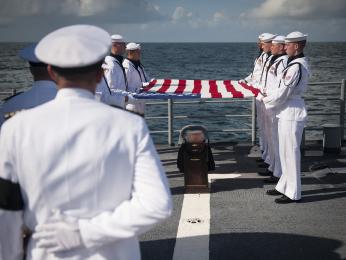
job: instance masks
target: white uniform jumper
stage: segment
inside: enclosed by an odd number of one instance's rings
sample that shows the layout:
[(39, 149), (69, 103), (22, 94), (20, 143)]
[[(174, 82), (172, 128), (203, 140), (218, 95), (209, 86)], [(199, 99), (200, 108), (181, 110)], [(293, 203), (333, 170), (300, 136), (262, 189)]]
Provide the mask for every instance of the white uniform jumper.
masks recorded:
[[(261, 147), (262, 152), (263, 150), (262, 159), (268, 164), (270, 164), (270, 160), (268, 148), (268, 142), (266, 132), (268, 131), (266, 128), (266, 120), (265, 122), (266, 114), (266, 110), (264, 105), (263, 102), (258, 102), (257, 100), (257, 117), (259, 122), (259, 133), (262, 146)], [(258, 82), (258, 88), (262, 93), (265, 92), (265, 84), (266, 74), (269, 68), (270, 61), (272, 57), (270, 53), (266, 53), (266, 58), (262, 66), (261, 74), (259, 75)]]
[[(124, 69), (125, 67), (125, 72), (128, 84), (128, 91), (132, 93), (138, 93), (141, 88), (143, 87), (143, 83), (149, 82), (150, 80), (144, 69), (144, 68), (138, 61), (138, 64), (134, 64), (134, 62), (129, 60), (130, 59), (124, 59), (123, 64)], [(145, 111), (145, 101), (143, 100), (133, 99), (129, 99), (127, 106), (126, 104), (126, 109), (142, 115), (144, 115)]]
[[(37, 225), (49, 222), (55, 210), (60, 210), (63, 214), (77, 219), (84, 247), (51, 255), (43, 249), (37, 247), (36, 240), (31, 239), (28, 246), (27, 260), (51, 260), (55, 259), (86, 260), (112, 259), (123, 260), (140, 260), (139, 244), (137, 236), (148, 230), (154, 225), (170, 215), (172, 207), (169, 189), (164, 171), (144, 120), (139, 116), (106, 105), (96, 101), (92, 93), (82, 89), (60, 89), (55, 99), (39, 107), (20, 113), (5, 123), (0, 136), (0, 178), (19, 183), (24, 202), (24, 223), (32, 232)], [(20, 220), (8, 218), (18, 212), (5, 210), (5, 214), (0, 216), (0, 223), (19, 227)], [(16, 252), (6, 255), (2, 259), (10, 260), (23, 249), (19, 245)], [(10, 233), (0, 232), (0, 239), (16, 234), (13, 228)], [(17, 233), (17, 238), (22, 235)]]
[[(248, 76), (245, 79), (246, 82), (258, 88), (259, 86), (261, 76), (263, 69), (263, 67), (268, 58), (269, 57), (267, 53), (263, 52), (262, 52), (260, 56), (255, 60), (253, 72)], [(264, 150), (262, 137), (261, 128), (262, 130), (261, 123), (261, 113), (260, 106), (261, 108), (260, 102), (256, 101), (256, 109), (257, 123), (259, 130), (259, 138), (260, 148), (262, 151)]]
[(125, 108), (125, 97), (127, 89), (127, 82), (124, 68), (122, 66), (122, 56), (106, 56), (102, 67), (104, 70), (104, 78), (98, 85), (96, 89), (96, 95), (99, 100), (104, 103), (118, 107)]
[(55, 98), (57, 91), (56, 85), (53, 81), (45, 80), (38, 81), (34, 81), (32, 87), (28, 90), (24, 92), (14, 96), (8, 99), (0, 108), (0, 127), (5, 120), (5, 115), (9, 113), (16, 112), (25, 109), (29, 109), (42, 104)]
[(97, 86), (95, 92), (95, 96), (97, 100), (102, 102), (103, 103), (116, 107), (124, 109), (124, 103), (125, 105), (124, 99), (124, 95), (120, 92), (114, 93), (110, 88), (105, 78), (106, 77), (103, 77), (100, 82)]
[(299, 200), (301, 197), (301, 158), (300, 147), (303, 130), (307, 117), (307, 113), (302, 95), (307, 88), (310, 73), (307, 60), (302, 53), (290, 60), (287, 67), (283, 72), (279, 88), (271, 95), (263, 98), (266, 108), (270, 109), (275, 108), (277, 113), (278, 120), (279, 148), (280, 158), (282, 170), (282, 175), (275, 189), (293, 200)]
[[(266, 139), (268, 142), (268, 147), (270, 162), (269, 170), (272, 171), (274, 176), (280, 177), (282, 172), (279, 154), (278, 128), (278, 120), (276, 117), (276, 112), (275, 107), (271, 109), (266, 109), (265, 112)], [(271, 57), (270, 66), (266, 74), (265, 84), (263, 91), (268, 95), (273, 94), (278, 89), (283, 71), (287, 66), (288, 55), (280, 55)]]

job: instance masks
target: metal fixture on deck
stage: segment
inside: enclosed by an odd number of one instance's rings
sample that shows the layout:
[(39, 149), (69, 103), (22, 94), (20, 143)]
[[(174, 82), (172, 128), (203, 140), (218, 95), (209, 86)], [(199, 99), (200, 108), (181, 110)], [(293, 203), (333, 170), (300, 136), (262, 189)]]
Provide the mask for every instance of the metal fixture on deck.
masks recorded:
[(178, 154), (177, 165), (180, 171), (184, 173), (184, 181), (185, 193), (205, 193), (209, 192), (208, 171), (214, 169), (215, 165), (212, 154), (209, 144), (209, 140), (207, 131), (205, 127), (196, 125), (190, 125), (185, 127), (181, 130), (179, 143), (181, 144)]

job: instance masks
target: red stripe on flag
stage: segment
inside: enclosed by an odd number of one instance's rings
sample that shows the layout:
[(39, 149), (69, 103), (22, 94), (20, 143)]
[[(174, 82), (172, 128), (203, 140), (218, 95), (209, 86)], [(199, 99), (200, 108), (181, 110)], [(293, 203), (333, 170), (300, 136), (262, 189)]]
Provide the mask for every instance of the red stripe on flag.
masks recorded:
[(180, 94), (183, 93), (186, 87), (186, 80), (179, 80), (178, 87), (175, 91), (174, 93), (176, 94)]
[(234, 99), (235, 98), (243, 98), (244, 96), (242, 92), (236, 90), (232, 84), (230, 80), (224, 80), (224, 84), (226, 88), (227, 92), (231, 92), (231, 93)]
[(156, 79), (154, 80), (153, 80), (148, 84), (149, 85), (144, 88), (143, 87), (143, 91), (148, 91), (155, 86), (155, 85), (157, 81)]
[(165, 93), (169, 88), (171, 84), (171, 80), (169, 79), (165, 79), (162, 85), (157, 91), (159, 93)]
[(201, 92), (202, 85), (201, 84), (201, 80), (194, 80), (194, 87), (192, 91), (193, 94), (200, 94)]
[(216, 83), (216, 80), (209, 80), (209, 84), (210, 88), (209, 91), (211, 95), (212, 98), (222, 98), (221, 92), (220, 94), (218, 91), (218, 87)]
[(250, 91), (255, 95), (253, 96), (257, 96), (260, 91), (256, 88), (252, 86), (250, 86), (244, 83), (240, 82), (238, 82), (242, 87)]

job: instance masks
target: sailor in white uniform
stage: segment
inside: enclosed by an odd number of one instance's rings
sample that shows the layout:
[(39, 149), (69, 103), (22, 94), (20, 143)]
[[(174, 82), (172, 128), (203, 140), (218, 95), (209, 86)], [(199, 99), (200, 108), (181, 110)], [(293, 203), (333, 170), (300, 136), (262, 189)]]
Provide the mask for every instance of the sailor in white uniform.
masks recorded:
[[(141, 88), (143, 87), (143, 83), (149, 82), (150, 80), (143, 66), (140, 61), (141, 57), (141, 48), (140, 44), (134, 43), (133, 42), (126, 45), (127, 57), (128, 58), (124, 59), (123, 65), (125, 69), (126, 76), (128, 84), (128, 88), (129, 92), (134, 93), (138, 93)], [(139, 115), (144, 116), (145, 112), (145, 101), (137, 99), (129, 99), (129, 100), (126, 106), (126, 110), (132, 111), (139, 114)]]
[[(272, 41), (271, 52), (272, 56), (271, 56), (268, 68), (266, 71), (265, 76), (262, 93), (264, 95), (270, 95), (275, 92), (278, 88), (280, 83), (281, 76), (283, 71), (286, 67), (288, 58), (285, 51), (285, 36), (276, 36)], [(268, 170), (274, 175), (269, 178), (264, 181), (270, 183), (276, 183), (281, 175), (281, 165), (279, 155), (278, 130), (277, 126), (278, 124), (278, 120), (276, 116), (275, 108), (264, 109), (264, 117), (266, 129), (266, 138), (268, 145), (269, 156), (270, 160), (270, 164)]]
[[(253, 72), (247, 77), (241, 81), (252, 85), (260, 89), (263, 76), (265, 69), (266, 64), (268, 64), (270, 57), (270, 53), (271, 41), (276, 35), (269, 33), (263, 33), (259, 35), (260, 47), (262, 51), (259, 57), (255, 59)], [(257, 123), (259, 130), (259, 140), (260, 148), (262, 152), (262, 156), (261, 160), (269, 164), (267, 153), (266, 144), (264, 133), (263, 112), (263, 107), (260, 102), (256, 99), (256, 113)]]
[(310, 73), (307, 60), (303, 53), (304, 48), (306, 43), (307, 35), (300, 32), (292, 32), (286, 36), (286, 52), (289, 57), (287, 66), (283, 71), (279, 87), (275, 92), (262, 99), (267, 109), (275, 108), (278, 119), (279, 151), (282, 170), (282, 175), (275, 189), (266, 192), (270, 195), (278, 195), (283, 194), (282, 197), (276, 199), (275, 202), (280, 203), (288, 203), (301, 200), (301, 159), (300, 146), (304, 127), (307, 117), (307, 113), (304, 101), (302, 97), (307, 88)]
[(252, 73), (251, 73), (245, 78), (239, 81), (242, 82), (248, 83), (254, 85), (258, 85), (257, 82), (261, 74), (262, 69), (262, 65), (263, 65), (267, 57), (265, 52), (263, 52), (262, 45), (262, 39), (263, 35), (266, 35), (266, 33), (263, 33), (258, 36), (258, 43), (257, 43), (259, 50), (259, 54), (257, 58), (255, 59), (254, 63), (254, 67)]
[[(266, 124), (265, 108), (262, 102), (257, 101), (257, 116), (259, 123), (259, 133), (262, 146), (261, 145), (262, 154), (262, 158), (266, 164), (271, 165), (271, 160), (269, 154), (267, 135), (268, 130)], [(262, 93), (264, 90), (265, 80), (265, 76), (268, 69), (271, 58), (271, 52), (272, 40), (276, 35), (268, 33), (263, 33), (262, 36), (262, 48), (266, 58), (261, 68), (261, 72), (256, 82), (258, 88)]]
[(47, 64), (43, 63), (39, 61), (34, 53), (34, 49), (37, 44), (32, 44), (20, 50), (19, 56), (23, 59), (29, 62), (30, 70), (34, 81), (31, 88), (24, 92), (17, 93), (17, 94), (6, 99), (4, 103), (0, 106), (0, 127), (6, 119), (12, 116), (18, 112), (22, 110), (29, 109), (44, 103), (52, 99), (56, 96), (57, 91), (56, 84), (52, 80), (48, 74), (47, 69)]
[(127, 94), (127, 81), (124, 68), (122, 64), (124, 59), (123, 56), (125, 52), (125, 42), (123, 36), (115, 34), (111, 36), (112, 42), (111, 53), (105, 57), (103, 66), (104, 72), (104, 78), (97, 87), (96, 92), (100, 97), (100, 100), (105, 103), (121, 108), (125, 108), (125, 103), (128, 99)]
[[(95, 26), (85, 25), (75, 25), (62, 28), (50, 33), (41, 40), (37, 46), (35, 52), (39, 59), (48, 64), (49, 75), (57, 82), (59, 90), (55, 99), (41, 106), (22, 112), (5, 122), (0, 137), (0, 206), (7, 211), (0, 218), (0, 223), (12, 227), (17, 224), (16, 228), (7, 228), (7, 233), (0, 232), (0, 239), (16, 235), (18, 241), (22, 235), (18, 232), (21, 219), (9, 219), (22, 208), (24, 224), (33, 233), (28, 245), (26, 259), (39, 260), (61, 259), (86, 260), (110, 259), (125, 260), (140, 260), (138, 236), (171, 215), (172, 205), (171, 197), (165, 173), (154, 146), (144, 119), (137, 115), (106, 105), (95, 100), (94, 91), (103, 74), (101, 65), (110, 48), (111, 42), (110, 35), (102, 29)], [(11, 260), (22, 253), (19, 242), (14, 249), (1, 252), (2, 259)]]

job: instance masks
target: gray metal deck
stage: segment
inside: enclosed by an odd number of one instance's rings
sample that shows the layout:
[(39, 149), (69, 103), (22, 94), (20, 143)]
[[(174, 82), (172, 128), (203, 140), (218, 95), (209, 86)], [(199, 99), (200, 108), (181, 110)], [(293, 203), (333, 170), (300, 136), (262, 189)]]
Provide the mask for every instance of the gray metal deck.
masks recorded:
[[(340, 155), (322, 155), (322, 143), (307, 143), (306, 152), (302, 159), (302, 202), (285, 205), (279, 205), (274, 202), (274, 198), (265, 194), (266, 190), (274, 187), (274, 185), (264, 185), (263, 180), (257, 173), (258, 169), (254, 158), (258, 153), (255, 147), (250, 144), (225, 143), (212, 145), (217, 167), (215, 173), (225, 174), (230, 173), (240, 173), (240, 177), (234, 179), (216, 180), (211, 183), (210, 210), (211, 211), (209, 253), (209, 260), (224, 259), (339, 259), (346, 259), (346, 148), (344, 146)], [(166, 169), (174, 201), (174, 211), (172, 217), (149, 232), (141, 236), (142, 260), (165, 259), (172, 259), (180, 216), (184, 193), (183, 186), (183, 176), (176, 167), (177, 147), (157, 146), (162, 162)], [(310, 171), (311, 166), (316, 162), (328, 165), (332, 170), (326, 168), (322, 170)], [(202, 239), (197, 237), (188, 237), (183, 239), (195, 240)], [(331, 171), (339, 171), (333, 175)]]

